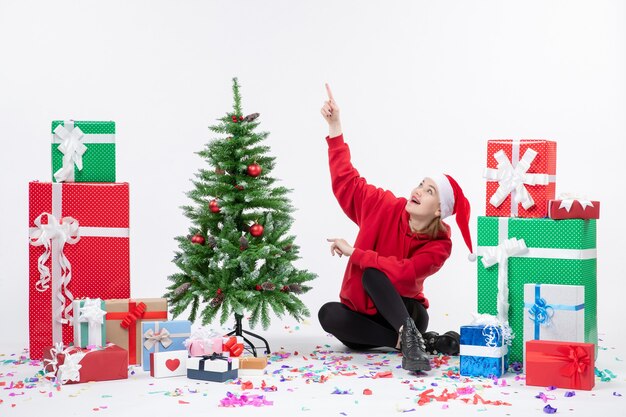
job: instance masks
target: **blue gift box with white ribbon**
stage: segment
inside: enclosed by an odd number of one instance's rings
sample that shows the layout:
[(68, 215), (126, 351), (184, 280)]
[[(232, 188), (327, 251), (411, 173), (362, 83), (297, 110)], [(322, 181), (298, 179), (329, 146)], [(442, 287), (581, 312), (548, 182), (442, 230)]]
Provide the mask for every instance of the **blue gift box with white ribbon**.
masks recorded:
[(508, 349), (507, 345), (503, 343), (503, 337), (502, 332), (499, 326), (487, 325), (467, 325), (460, 328), (460, 375), (474, 377), (499, 377), (503, 375), (508, 368)]
[(191, 335), (191, 322), (187, 320), (176, 320), (172, 321), (154, 321), (142, 323), (142, 365), (144, 370), (150, 371), (150, 353), (177, 351), (178, 350), (187, 350), (183, 342)]
[(570, 342), (585, 342), (585, 319), (584, 315), (585, 301), (585, 287), (577, 285), (527, 284), (524, 284), (524, 332), (523, 336), (524, 342), (531, 340), (546, 340)]

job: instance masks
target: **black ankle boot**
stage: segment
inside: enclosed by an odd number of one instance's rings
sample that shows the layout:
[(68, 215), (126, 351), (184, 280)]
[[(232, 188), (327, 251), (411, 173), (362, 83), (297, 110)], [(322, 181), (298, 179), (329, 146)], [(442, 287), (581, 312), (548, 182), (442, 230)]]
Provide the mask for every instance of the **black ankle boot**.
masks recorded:
[(416, 327), (414, 322), (410, 316), (406, 320), (400, 333), (401, 351), (403, 356), (402, 361), (402, 368), (411, 371), (427, 371), (431, 369), (428, 356), (425, 351), (425, 344), (421, 334)]
[(436, 355), (441, 353), (447, 355), (459, 355), (460, 347), (460, 337), (458, 333), (454, 331), (449, 331), (441, 335), (433, 331), (425, 332), (423, 336), (425, 340), (426, 352)]

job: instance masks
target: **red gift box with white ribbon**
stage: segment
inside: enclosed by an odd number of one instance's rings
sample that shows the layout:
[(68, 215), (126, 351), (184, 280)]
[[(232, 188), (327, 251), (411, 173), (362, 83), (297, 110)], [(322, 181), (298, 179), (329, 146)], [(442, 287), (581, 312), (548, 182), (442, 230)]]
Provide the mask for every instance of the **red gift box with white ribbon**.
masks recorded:
[(540, 386), (545, 387), (552, 386), (567, 389), (591, 390), (595, 385), (594, 360), (595, 344), (573, 342), (538, 340), (531, 340), (526, 342), (526, 384), (530, 386)]
[(487, 148), (487, 166), (483, 176), (487, 179), (486, 190), (486, 216), (497, 217), (543, 218), (547, 216), (547, 202), (555, 197), (556, 165), (556, 142), (547, 140), (537, 140), (523, 139), (521, 140), (489, 140)]
[(74, 298), (128, 298), (130, 294), (129, 241), (129, 185), (125, 183), (47, 183), (34, 181), (29, 184), (29, 334), (31, 359), (42, 359), (44, 347), (62, 343), (66, 345), (73, 341), (72, 314), (72, 302)]
[(548, 216), (552, 219), (558, 220), (565, 219), (599, 219), (600, 205), (600, 201), (594, 201), (579, 197), (567, 194), (559, 195), (559, 199), (551, 200), (548, 203)]
[(60, 343), (53, 347), (47, 347), (43, 353), (43, 361), (45, 376), (49, 378), (56, 377), (61, 384), (83, 383), (93, 381), (102, 381), (124, 379), (128, 379), (128, 352), (120, 347), (113, 344), (91, 349), (85, 349), (72, 346), (64, 349)]

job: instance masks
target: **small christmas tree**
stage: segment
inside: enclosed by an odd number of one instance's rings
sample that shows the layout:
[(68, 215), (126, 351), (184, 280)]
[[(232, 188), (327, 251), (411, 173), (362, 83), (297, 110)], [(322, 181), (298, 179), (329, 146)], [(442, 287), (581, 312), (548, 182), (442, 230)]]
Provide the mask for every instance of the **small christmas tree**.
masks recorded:
[(295, 268), (292, 263), (299, 258), (295, 237), (287, 234), (293, 221), (290, 215), (293, 209), (287, 197), (289, 189), (274, 185), (276, 181), (271, 175), (275, 158), (268, 156), (269, 147), (261, 144), (270, 133), (254, 131), (259, 125), (257, 112), (243, 117), (238, 82), (233, 78), (234, 110), (220, 119), (218, 124), (210, 127), (211, 131), (222, 136), (213, 140), (198, 154), (206, 160), (212, 169), (200, 169), (193, 181), (195, 188), (186, 194), (195, 204), (182, 207), (185, 216), (191, 220), (189, 235), (176, 237), (179, 247), (173, 261), (181, 271), (168, 277), (172, 282), (165, 295), (169, 300), (173, 315), (178, 316), (191, 306), (189, 321), (194, 321), (200, 313), (203, 325), (212, 322), (219, 313), (221, 325), (233, 315), (240, 321), (245, 312), (250, 312), (250, 326), (255, 327), (260, 320), (264, 329), (270, 325), (270, 308), (281, 318), (286, 312), (299, 321), (310, 312), (297, 296), (311, 289), (305, 283), (317, 277), (313, 273)]

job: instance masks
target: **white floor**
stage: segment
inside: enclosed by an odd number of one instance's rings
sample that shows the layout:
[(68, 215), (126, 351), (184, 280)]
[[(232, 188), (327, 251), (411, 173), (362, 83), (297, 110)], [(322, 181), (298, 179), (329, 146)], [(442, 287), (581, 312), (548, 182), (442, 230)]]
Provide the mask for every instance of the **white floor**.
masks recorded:
[[(230, 393), (240, 395), (244, 393), (240, 381), (222, 384), (190, 380), (186, 378), (154, 379), (137, 367), (127, 380), (61, 386), (58, 390), (47, 381), (19, 383), (35, 376), (40, 368), (29, 361), (18, 363), (19, 353), (0, 350), (0, 416), (83, 416), (87, 415), (148, 416), (179, 415), (192, 416), (243, 415), (276, 416), (296, 415), (313, 416), (385, 416), (403, 412), (422, 416), (439, 415), (458, 416), (471, 414), (507, 416), (543, 415), (546, 403), (555, 408), (559, 415), (588, 416), (592, 415), (625, 416), (626, 372), (624, 346), (613, 346), (608, 336), (602, 335), (596, 369), (609, 371), (615, 377), (606, 382), (596, 377), (596, 385), (593, 391), (576, 391), (574, 397), (565, 397), (566, 390), (558, 389), (551, 391), (537, 387), (526, 387), (522, 378), (510, 373), (496, 383), (487, 379), (451, 378), (458, 365), (458, 357), (423, 375), (412, 375), (399, 368), (400, 358), (395, 352), (350, 353), (333, 338), (324, 334), (314, 325), (286, 326), (282, 333), (271, 335), (272, 361), (265, 376), (248, 377), (241, 380), (252, 382), (254, 388), (245, 392), (248, 397), (262, 395), (273, 405), (219, 408), (220, 401)], [(460, 394), (445, 401), (432, 401), (419, 405), (418, 399), (439, 397), (445, 391)], [(392, 372), (392, 378), (372, 378), (388, 371)], [(276, 391), (263, 391), (260, 387), (264, 380), (267, 387), (275, 387)], [(547, 396), (547, 402), (535, 397), (541, 393)], [(474, 398), (492, 402), (473, 404)], [(364, 388), (372, 391), (371, 395), (363, 395)], [(505, 402), (511, 405), (495, 405)]]

